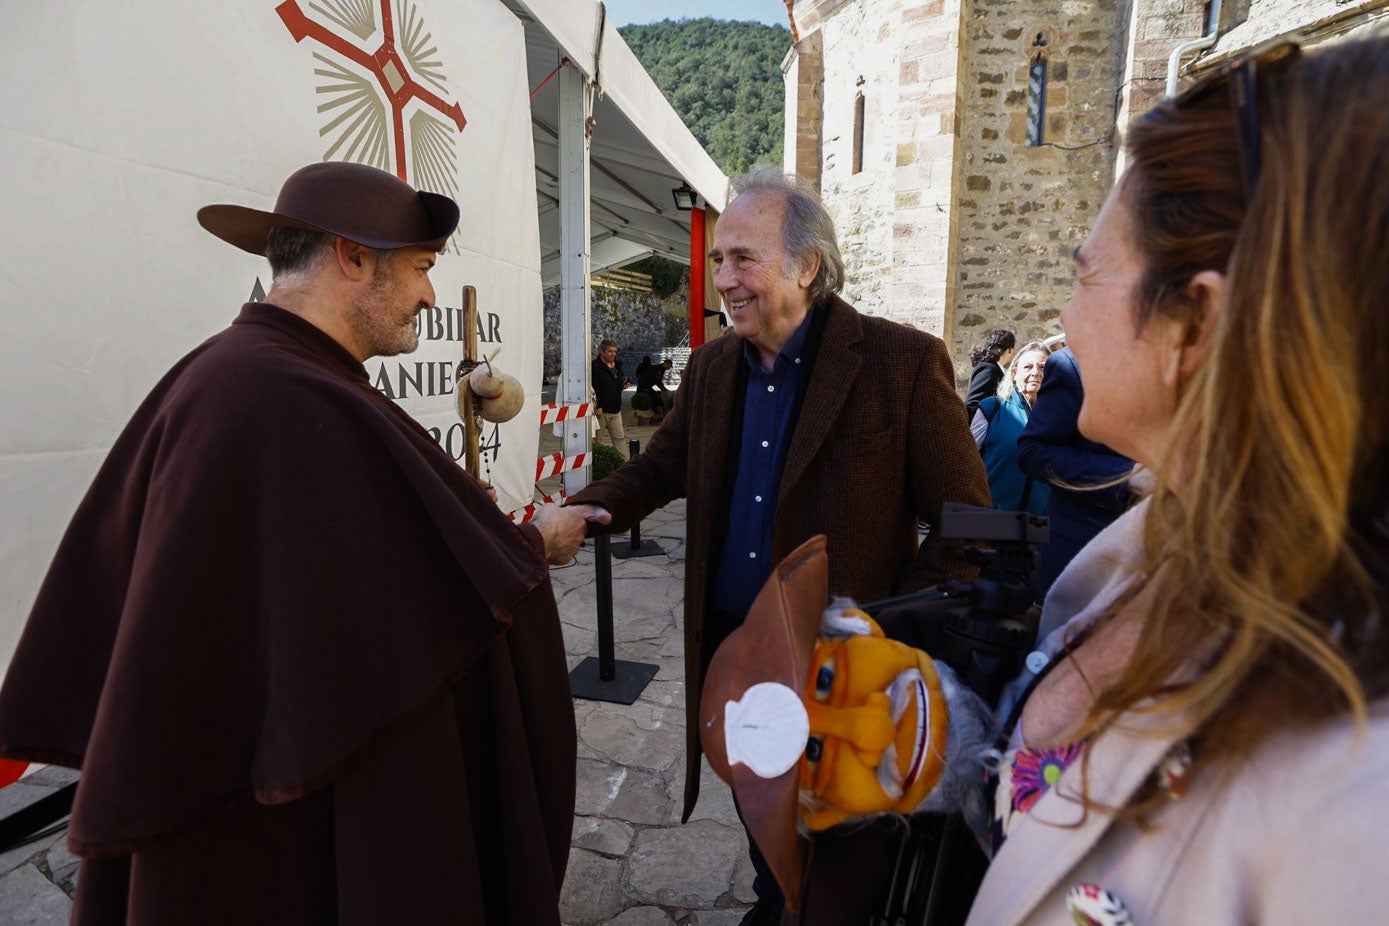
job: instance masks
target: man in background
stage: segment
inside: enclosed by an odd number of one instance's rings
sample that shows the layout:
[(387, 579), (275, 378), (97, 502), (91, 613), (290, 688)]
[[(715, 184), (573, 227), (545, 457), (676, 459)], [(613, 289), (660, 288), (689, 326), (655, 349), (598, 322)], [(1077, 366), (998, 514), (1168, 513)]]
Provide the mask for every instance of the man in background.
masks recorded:
[(605, 339), (600, 342), (598, 352), (591, 364), (591, 383), (598, 409), (599, 434), (607, 434), (610, 443), (627, 459), (628, 451), (622, 413), (622, 394), (629, 381), (617, 360), (618, 347), (614, 340)]

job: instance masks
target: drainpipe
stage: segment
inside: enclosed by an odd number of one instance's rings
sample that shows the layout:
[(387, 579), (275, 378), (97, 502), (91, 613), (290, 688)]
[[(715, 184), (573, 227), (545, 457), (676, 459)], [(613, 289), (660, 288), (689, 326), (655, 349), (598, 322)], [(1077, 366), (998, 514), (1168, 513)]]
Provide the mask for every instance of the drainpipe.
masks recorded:
[(1209, 32), (1200, 38), (1180, 44), (1172, 52), (1169, 58), (1166, 83), (1166, 97), (1171, 98), (1176, 96), (1181, 60), (1187, 54), (1208, 49), (1214, 44), (1218, 36), (1221, 0), (1212, 0), (1210, 13), (1211, 27)]

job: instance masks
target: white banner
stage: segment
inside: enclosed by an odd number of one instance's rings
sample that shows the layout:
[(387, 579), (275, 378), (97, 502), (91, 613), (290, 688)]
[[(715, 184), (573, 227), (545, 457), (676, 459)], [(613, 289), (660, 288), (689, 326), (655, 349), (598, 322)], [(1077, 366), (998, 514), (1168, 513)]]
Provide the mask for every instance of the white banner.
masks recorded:
[(224, 201), (270, 210), (283, 179), (299, 166), (321, 159), (360, 161), (394, 172), (418, 187), (455, 196), (463, 212), (460, 227), (432, 275), (440, 307), (421, 316), (421, 346), (414, 354), (366, 362), (372, 383), (412, 413), (461, 461), (463, 440), (455, 409), (454, 369), (461, 358), (461, 291), (466, 283), (478, 288), (480, 346), (527, 387), (526, 407), (513, 423), (484, 430), (484, 459), (508, 511), (530, 501), (538, 438), (542, 315), (533, 157), (523, 27), (497, 0), (376, 0), (367, 4), (300, 0), (172, 4), (158, 0), (50, 0), (8, 5), (0, 38), (0, 241), (0, 306), (6, 334), (0, 347), (0, 666), (6, 665), (59, 537), (107, 450), (143, 396), (174, 361), (233, 320), (242, 303), (270, 286), (265, 261), (220, 242), (195, 224), (199, 206)]

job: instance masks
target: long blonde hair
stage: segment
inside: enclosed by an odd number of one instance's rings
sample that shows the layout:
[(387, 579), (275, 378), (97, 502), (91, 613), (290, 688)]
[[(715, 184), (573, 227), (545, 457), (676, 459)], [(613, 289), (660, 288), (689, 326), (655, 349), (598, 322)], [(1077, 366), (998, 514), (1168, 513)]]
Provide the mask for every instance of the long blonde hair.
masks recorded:
[[(1277, 731), (1348, 713), (1364, 723), (1367, 700), (1389, 694), (1389, 641), (1384, 622), (1389, 569), (1389, 405), (1382, 382), (1389, 362), (1389, 98), (1389, 40), (1378, 38), (1348, 44), (1288, 62), (1259, 82), (1263, 164), (1247, 203), (1240, 177), (1239, 144), (1227, 92), (1216, 92), (1186, 107), (1166, 100), (1130, 131), (1131, 168), (1122, 193), (1132, 211), (1134, 244), (1145, 263), (1136, 326), (1156, 313), (1188, 321), (1200, 307), (1185, 295), (1190, 278), (1206, 268), (1226, 272), (1229, 296), (1207, 363), (1182, 389), (1146, 525), (1150, 608), (1126, 673), (1100, 693), (1086, 726), (1100, 731), (1122, 711), (1151, 710), (1172, 715), (1201, 740), (1197, 763), (1237, 762)], [(1196, 651), (1212, 654), (1193, 681), (1175, 685)]]

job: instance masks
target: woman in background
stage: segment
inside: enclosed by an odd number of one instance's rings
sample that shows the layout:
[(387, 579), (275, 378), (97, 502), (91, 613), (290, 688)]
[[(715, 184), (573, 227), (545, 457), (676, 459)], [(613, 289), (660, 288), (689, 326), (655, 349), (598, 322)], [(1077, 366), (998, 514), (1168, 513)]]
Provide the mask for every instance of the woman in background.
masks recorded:
[(1043, 372), (1049, 352), (1040, 342), (1033, 341), (1017, 350), (1007, 375), (999, 384), (996, 395), (984, 399), (975, 411), (970, 427), (986, 467), (992, 499), (996, 508), (1012, 511), (1026, 510), (1039, 515), (1045, 511), (1049, 488), (1044, 484), (1036, 483), (1017, 467), (1017, 441), (1026, 424), (1042, 382)]
[(988, 332), (971, 353), (971, 360), (974, 364), (966, 397), (967, 419), (972, 421), (977, 406), (984, 399), (995, 394), (999, 384), (1004, 378), (1007, 366), (1013, 356), (1016, 339), (1013, 332), (1002, 329), (995, 329)]

